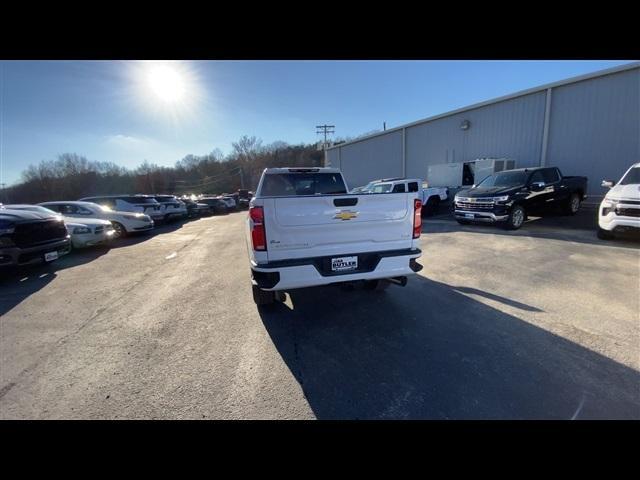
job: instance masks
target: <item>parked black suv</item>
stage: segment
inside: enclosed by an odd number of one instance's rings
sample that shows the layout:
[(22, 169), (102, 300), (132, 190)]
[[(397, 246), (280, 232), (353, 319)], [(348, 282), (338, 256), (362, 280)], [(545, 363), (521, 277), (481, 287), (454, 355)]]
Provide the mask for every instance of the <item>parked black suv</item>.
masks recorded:
[(587, 178), (577, 176), (563, 177), (558, 167), (538, 167), (502, 171), (489, 176), (470, 189), (458, 193), (454, 199), (454, 212), (456, 220), (462, 225), (476, 221), (487, 222), (503, 222), (506, 229), (519, 229), (529, 214), (544, 215), (551, 207), (560, 207), (569, 215), (577, 213), (581, 202), (586, 198)]
[(61, 216), (43, 214), (39, 212), (23, 210), (16, 210), (0, 208), (0, 267), (32, 264), (52, 261), (70, 252), (70, 236)]
[(205, 197), (198, 200), (198, 203), (200, 203), (208, 205), (210, 214), (224, 214), (228, 213), (228, 208), (226, 204), (221, 200), (217, 198), (211, 198)]

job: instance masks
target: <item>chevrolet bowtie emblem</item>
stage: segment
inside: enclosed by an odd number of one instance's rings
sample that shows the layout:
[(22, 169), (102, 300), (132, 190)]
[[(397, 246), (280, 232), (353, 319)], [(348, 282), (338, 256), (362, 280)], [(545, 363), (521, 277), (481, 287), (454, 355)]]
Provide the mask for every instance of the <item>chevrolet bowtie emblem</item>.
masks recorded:
[(350, 211), (341, 211), (337, 213), (336, 214), (333, 218), (343, 220), (343, 221), (352, 219), (357, 217), (358, 216), (358, 212)]

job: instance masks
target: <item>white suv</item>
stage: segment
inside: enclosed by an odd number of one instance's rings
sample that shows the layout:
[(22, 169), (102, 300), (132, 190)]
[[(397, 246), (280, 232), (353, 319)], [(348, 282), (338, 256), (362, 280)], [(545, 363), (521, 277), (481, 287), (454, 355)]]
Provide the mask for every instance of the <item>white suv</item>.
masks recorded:
[(629, 168), (617, 184), (609, 179), (602, 182), (602, 186), (610, 189), (604, 198), (600, 205), (598, 215), (598, 237), (602, 239), (609, 239), (613, 237), (614, 233), (626, 231), (640, 231), (640, 163), (636, 163)]
[(148, 231), (154, 229), (154, 222), (147, 214), (118, 211), (115, 211), (107, 207), (99, 205), (95, 203), (80, 201), (55, 201), (40, 203), (39, 205), (71, 218), (95, 218), (110, 221), (114, 228), (115, 232), (114, 237), (121, 237), (131, 233), (137, 232)]
[(152, 197), (141, 195), (104, 195), (106, 196), (86, 197), (78, 201), (92, 202), (110, 208), (111, 210), (123, 212), (142, 213), (148, 215), (155, 221), (162, 221), (164, 217), (163, 207)]
[(188, 214), (186, 205), (176, 197), (173, 195), (156, 195), (152, 197), (162, 206), (163, 210), (163, 219), (166, 221), (176, 218), (186, 218)]

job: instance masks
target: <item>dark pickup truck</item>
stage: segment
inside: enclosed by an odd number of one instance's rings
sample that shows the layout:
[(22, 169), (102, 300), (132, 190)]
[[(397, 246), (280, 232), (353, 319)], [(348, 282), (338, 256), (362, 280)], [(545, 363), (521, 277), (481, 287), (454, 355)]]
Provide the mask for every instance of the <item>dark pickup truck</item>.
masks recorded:
[(32, 264), (52, 261), (70, 252), (70, 237), (61, 216), (48, 215), (33, 211), (7, 209), (0, 207), (0, 267)]
[(475, 222), (500, 222), (508, 229), (519, 229), (530, 214), (543, 215), (551, 208), (561, 208), (567, 214), (572, 215), (577, 212), (582, 201), (586, 198), (587, 178), (579, 176), (564, 177), (557, 167), (538, 167), (502, 171), (489, 176), (470, 189), (458, 193), (454, 199), (454, 216), (460, 224)]

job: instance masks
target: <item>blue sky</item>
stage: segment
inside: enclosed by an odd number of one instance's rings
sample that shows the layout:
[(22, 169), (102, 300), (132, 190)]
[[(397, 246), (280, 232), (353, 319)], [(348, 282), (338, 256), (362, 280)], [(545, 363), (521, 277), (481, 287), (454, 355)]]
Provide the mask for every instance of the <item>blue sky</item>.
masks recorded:
[[(170, 62), (168, 68), (154, 62), (112, 61), (1, 61), (0, 66), (0, 130), (1, 182), (12, 184), (19, 180), (21, 171), (29, 165), (68, 152), (82, 154), (91, 160), (110, 161), (132, 169), (145, 160), (162, 165), (171, 165), (188, 154), (203, 155), (217, 148), (228, 154), (232, 142), (244, 135), (255, 135), (267, 143), (280, 140), (290, 143), (318, 141), (314, 126), (326, 123), (335, 125), (336, 136), (354, 136), (381, 128), (384, 120), (388, 128), (542, 84), (623, 64), (629, 61), (204, 61)], [(173, 83), (150, 84), (150, 71), (161, 79), (166, 71), (175, 72)]]

